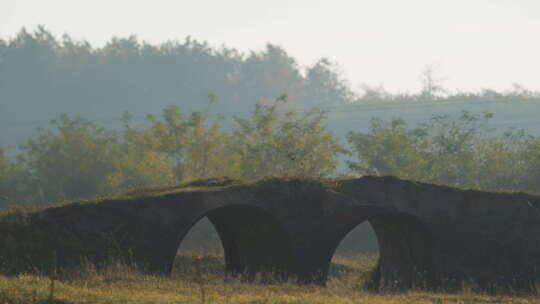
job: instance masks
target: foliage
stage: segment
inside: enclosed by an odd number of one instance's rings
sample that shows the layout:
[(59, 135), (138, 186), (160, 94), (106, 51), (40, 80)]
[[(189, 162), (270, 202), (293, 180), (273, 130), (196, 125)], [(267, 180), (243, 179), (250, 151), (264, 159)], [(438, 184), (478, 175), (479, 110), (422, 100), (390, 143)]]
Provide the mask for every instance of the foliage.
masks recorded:
[[(538, 100), (540, 94), (516, 85), (509, 93), (486, 89), (479, 92), (446, 92), (432, 67), (428, 67), (421, 76), (422, 91), (414, 94), (391, 94), (382, 87), (367, 87), (364, 95), (354, 94), (336, 64), (325, 58), (303, 69), (282, 47), (269, 44), (261, 51), (244, 54), (232, 48), (215, 48), (191, 38), (154, 45), (139, 41), (136, 37), (113, 38), (104, 47), (96, 48), (85, 41), (76, 41), (67, 35), (58, 38), (41, 26), (31, 33), (22, 29), (14, 39), (0, 39), (0, 100), (8, 100), (10, 105), (0, 103), (0, 120), (8, 126), (3, 135), (9, 142), (30, 135), (29, 127), (10, 128), (13, 117), (23, 117), (29, 123), (68, 112), (52, 124), (52, 129), (41, 129), (36, 136), (20, 147), (17, 158), (9, 158), (0, 150), (0, 206), (10, 203), (47, 203), (52, 201), (96, 196), (140, 186), (169, 185), (188, 180), (221, 176), (246, 179), (258, 179), (266, 176), (315, 177), (335, 175), (339, 157), (345, 152), (338, 140), (327, 128), (327, 113), (310, 107), (336, 107), (367, 102), (416, 102), (493, 101)], [(435, 116), (426, 123), (411, 127), (401, 119), (373, 120), (368, 132), (352, 132), (346, 137), (355, 156), (349, 161), (350, 171), (360, 174), (393, 174), (404, 178), (483, 189), (539, 191), (540, 140), (517, 130), (498, 135), (486, 127), (491, 118), (464, 113), (461, 117)], [(105, 130), (100, 123), (111, 123), (109, 113), (120, 113), (128, 108), (134, 116), (125, 116), (123, 127), (114, 120), (110, 130), (122, 130), (116, 132)], [(250, 114), (237, 114), (231, 125), (211, 112), (243, 111), (255, 103), (255, 110)], [(348, 130), (351, 125), (345, 123), (348, 113), (342, 112), (330, 122), (341, 126), (333, 129)], [(204, 100), (210, 91), (221, 100), (206, 111)], [(164, 107), (161, 115), (149, 116), (144, 123), (134, 118)], [(90, 120), (73, 118), (75, 113), (84, 113)]]
[(348, 140), (353, 149), (358, 155), (358, 161), (349, 161), (349, 168), (361, 174), (394, 174), (409, 179), (417, 179), (426, 165), (426, 161), (423, 156), (420, 150), (421, 146), (417, 139), (406, 127), (406, 123), (399, 119), (394, 119), (389, 122), (385, 122), (379, 119), (373, 119), (371, 125), (371, 129), (369, 133), (351, 132), (348, 136)]
[(289, 177), (320, 177), (335, 174), (337, 165), (337, 155), (344, 152), (343, 148), (339, 145), (333, 135), (324, 127), (324, 112), (315, 109), (299, 115), (294, 112), (289, 112), (280, 118), (278, 110), (279, 103), (269, 106), (257, 105), (250, 119), (235, 118), (238, 128), (234, 134), (233, 151), (238, 154), (240, 161), (241, 179), (258, 179), (266, 176)]
[(392, 119), (391, 121), (373, 120), (369, 132), (349, 132), (348, 139), (357, 159), (349, 162), (350, 169), (360, 174), (387, 174), (409, 179), (441, 184), (490, 190), (540, 191), (539, 176), (538, 172), (540, 155), (539, 139), (525, 134), (523, 130), (510, 130), (502, 135), (497, 135), (489, 126), (489, 120), (494, 116), (489, 113), (479, 116), (464, 112), (458, 117), (434, 115), (427, 123), (421, 123), (415, 128), (411, 128), (401, 119)]
[(323, 58), (317, 62), (306, 71), (304, 103), (319, 106), (335, 106), (347, 104), (354, 100), (355, 96), (349, 87), (346, 81), (342, 78), (341, 73), (337, 64), (332, 62), (327, 58)]
[(0, 148), (0, 207), (5, 206), (10, 202), (14, 203), (16, 202), (20, 204), (31, 201), (33, 199), (31, 192), (32, 181), (28, 171), (19, 164), (14, 162), (6, 156), (4, 151)]
[(64, 114), (57, 120), (51, 122), (53, 129), (39, 129), (38, 136), (21, 146), (21, 152), (16, 161), (9, 160), (0, 152), (0, 188), (2, 196), (12, 202), (26, 194), (31, 203), (44, 204), (55, 201), (85, 198), (108, 194), (142, 186), (168, 186), (187, 181), (227, 176), (251, 180), (267, 177), (320, 177), (336, 174), (337, 156), (343, 149), (332, 134), (325, 128), (323, 111), (313, 110), (299, 115), (292, 112), (283, 114), (278, 110), (287, 96), (283, 95), (280, 101), (271, 106), (257, 105), (251, 117), (247, 119), (236, 117), (233, 130), (226, 132), (222, 126), (223, 118), (212, 119), (208, 112), (195, 111), (185, 115), (175, 104), (164, 108), (160, 118), (149, 116), (144, 124), (134, 124), (128, 112), (123, 117), (124, 126), (121, 132), (108, 131), (94, 123), (81, 118), (71, 118)]
[(21, 162), (28, 168), (35, 182), (40, 202), (88, 197), (104, 191), (106, 178), (114, 169), (113, 160), (117, 152), (117, 140), (115, 136), (89, 121), (80, 118), (72, 119), (63, 114), (59, 119), (51, 123), (57, 130), (40, 129), (37, 138), (32, 139), (22, 146)]
[[(157, 45), (139, 41), (136, 37), (113, 38), (102, 47), (95, 47), (86, 41), (78, 41), (66, 34), (59, 38), (40, 25), (35, 31), (22, 30), (12, 39), (0, 39), (0, 100), (9, 101), (9, 107), (0, 104), (0, 121), (13, 122), (14, 117), (24, 117), (25, 121), (43, 120), (64, 113), (75, 115), (83, 113), (87, 118), (98, 119), (110, 117), (110, 113), (120, 113), (128, 109), (136, 115), (143, 115), (164, 107), (172, 102), (180, 102), (182, 109), (203, 110), (205, 97), (212, 92), (223, 101), (213, 107), (218, 111), (243, 111), (258, 102), (271, 103), (276, 96), (285, 93), (289, 96), (289, 107), (315, 104), (305, 99), (306, 95), (318, 102), (333, 102), (334, 96), (351, 102), (352, 95), (338, 93), (346, 91), (339, 72), (323, 61), (307, 68), (309, 77), (305, 78), (303, 69), (283, 48), (270, 44), (260, 51), (244, 54), (233, 48), (214, 48), (203, 42), (188, 37), (183, 41), (170, 41)], [(20, 129), (9, 131), (14, 137)], [(40, 111), (28, 111), (39, 107)], [(316, 89), (321, 84), (321, 90)]]
[[(316, 109), (304, 112), (281, 112), (282, 104), (288, 102), (285, 94), (271, 105), (257, 104), (249, 118), (235, 117), (232, 130), (224, 130), (222, 117), (212, 118), (208, 111), (183, 114), (176, 105), (166, 106), (160, 118), (149, 116), (144, 124), (134, 124), (129, 113), (125, 113), (123, 130), (119, 132), (107, 131), (93, 122), (80, 118), (69, 118), (66, 114), (51, 123), (54, 129), (39, 129), (38, 136), (21, 146), (21, 153), (13, 160), (0, 151), (0, 192), (4, 206), (10, 203), (23, 203), (46, 204), (53, 201), (78, 199), (103, 195), (141, 186), (169, 186), (186, 181), (226, 176), (247, 180), (254, 180), (266, 177), (328, 177), (337, 175), (338, 156), (347, 152), (325, 125), (325, 112)], [(369, 132), (350, 132), (347, 137), (353, 156), (348, 162), (350, 171), (357, 174), (388, 174), (419, 181), (490, 190), (540, 191), (540, 138), (528, 135), (522, 130), (509, 130), (503, 134), (498, 134), (488, 127), (493, 114), (487, 113), (481, 116), (464, 112), (459, 116), (437, 115), (413, 128), (404, 121), (396, 118), (390, 120), (372, 119)]]
[(209, 125), (209, 116), (207, 112), (193, 112), (188, 116), (183, 115), (177, 106), (171, 105), (163, 110), (163, 121), (150, 117), (150, 126), (140, 131), (148, 134), (146, 142), (155, 141), (155, 150), (172, 163), (175, 180), (180, 181), (192, 179), (201, 179), (229, 174), (234, 175), (234, 164), (228, 151), (229, 137), (222, 131), (221, 118)]

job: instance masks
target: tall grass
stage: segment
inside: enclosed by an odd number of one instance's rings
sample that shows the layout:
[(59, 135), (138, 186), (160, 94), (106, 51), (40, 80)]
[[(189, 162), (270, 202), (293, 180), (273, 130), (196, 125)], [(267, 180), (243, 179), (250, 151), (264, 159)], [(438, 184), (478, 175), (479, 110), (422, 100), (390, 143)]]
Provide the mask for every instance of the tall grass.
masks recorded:
[[(274, 304), (293, 303), (297, 304), (318, 303), (332, 304), (345, 303), (402, 304), (400, 303), (439, 304), (506, 303), (511, 304), (540, 303), (540, 297), (490, 296), (469, 291), (457, 294), (444, 294), (420, 292), (412, 292), (396, 295), (381, 295), (369, 292), (362, 288), (362, 279), (375, 265), (377, 255), (359, 255), (334, 258), (330, 271), (327, 287), (313, 286), (300, 286), (291, 281), (278, 284), (263, 284), (260, 280), (249, 284), (234, 278), (223, 276), (224, 268), (223, 256), (218, 252), (185, 252), (177, 257), (171, 277), (152, 276), (144, 275), (134, 266), (118, 261), (112, 261), (102, 268), (98, 268), (90, 263), (85, 263), (78, 269), (58, 274), (55, 278), (43, 275), (21, 275), (14, 277), (0, 276), (0, 303), (20, 304), (25, 303), (35, 304), (44, 303), (203, 303), (249, 304), (262, 303)], [(53, 293), (51, 298), (51, 279), (53, 279)]]

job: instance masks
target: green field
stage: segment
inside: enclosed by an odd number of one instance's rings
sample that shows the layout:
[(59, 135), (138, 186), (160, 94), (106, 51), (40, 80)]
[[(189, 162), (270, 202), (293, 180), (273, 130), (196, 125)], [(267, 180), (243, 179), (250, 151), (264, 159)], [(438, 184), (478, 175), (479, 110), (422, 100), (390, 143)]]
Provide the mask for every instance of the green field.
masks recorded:
[(368, 291), (362, 286), (376, 262), (376, 255), (363, 255), (334, 258), (327, 287), (297, 285), (293, 281), (282, 283), (266, 282), (263, 274), (253, 283), (247, 283), (223, 275), (223, 256), (218, 252), (187, 252), (177, 257), (171, 277), (146, 276), (120, 263), (111, 263), (107, 268), (98, 271), (91, 265), (87, 265), (75, 271), (56, 276), (22, 275), (15, 277), (0, 276), (0, 304), (25, 303), (232, 303), (269, 303), (378, 303), (382, 304), (399, 303), (463, 303), (540, 303), (540, 297), (512, 295), (487, 295), (476, 292), (474, 286), (468, 286), (464, 292), (454, 294), (414, 291), (402, 294), (386, 295), (376, 294)]

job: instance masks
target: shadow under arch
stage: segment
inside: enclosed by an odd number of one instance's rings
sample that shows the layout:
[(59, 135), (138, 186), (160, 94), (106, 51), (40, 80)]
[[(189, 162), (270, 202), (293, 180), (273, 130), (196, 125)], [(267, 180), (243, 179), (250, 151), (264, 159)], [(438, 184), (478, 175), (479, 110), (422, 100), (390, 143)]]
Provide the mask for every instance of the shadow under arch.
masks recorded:
[(379, 258), (376, 268), (372, 274), (367, 287), (372, 290), (382, 292), (397, 292), (415, 288), (433, 288), (437, 284), (433, 275), (433, 260), (432, 255), (433, 241), (430, 232), (419, 219), (412, 215), (375, 206), (351, 206), (331, 215), (328, 242), (321, 279), (326, 282), (331, 261), (339, 245), (346, 235), (361, 223), (368, 221), (375, 233), (379, 246)]
[[(271, 214), (262, 208), (249, 205), (238, 204), (214, 208), (201, 215), (190, 224), (188, 228), (181, 231), (175, 247), (175, 254), (184, 238), (197, 222), (206, 217), (211, 222), (220, 238), (223, 248), (225, 259), (225, 270), (226, 274), (240, 277), (245, 280), (251, 281), (255, 279), (257, 272), (265, 275), (264, 280), (286, 280), (292, 271), (294, 264), (293, 253), (290, 239), (288, 233), (279, 221)], [(168, 270), (170, 275), (174, 262), (174, 257), (172, 257)]]

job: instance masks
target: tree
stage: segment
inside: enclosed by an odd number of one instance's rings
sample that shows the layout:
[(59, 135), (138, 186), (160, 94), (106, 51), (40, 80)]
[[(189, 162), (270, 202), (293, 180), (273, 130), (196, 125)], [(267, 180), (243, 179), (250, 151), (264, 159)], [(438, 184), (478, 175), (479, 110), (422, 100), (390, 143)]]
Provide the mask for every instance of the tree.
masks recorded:
[(369, 133), (355, 132), (350, 132), (347, 136), (348, 142), (356, 156), (356, 161), (349, 161), (349, 168), (354, 172), (361, 174), (385, 174), (395, 175), (406, 179), (421, 180), (424, 176), (426, 167), (428, 163), (422, 151), (425, 147), (420, 137), (412, 131), (407, 128), (407, 124), (401, 119), (395, 118), (388, 122), (377, 119), (371, 120), (371, 127)]
[(488, 138), (476, 139), (476, 144), (475, 159), (478, 167), (477, 174), (474, 178), (476, 186), (483, 189), (492, 190), (498, 190), (503, 189), (510, 190), (525, 189), (529, 186), (526, 181), (529, 176), (529, 167), (533, 167), (535, 157), (529, 154), (529, 148), (533, 138), (524, 134), (522, 131), (508, 131), (504, 135)]
[(275, 102), (275, 97), (285, 93), (288, 97), (288, 102), (287, 107), (292, 107), (302, 101), (304, 92), (304, 81), (297, 64), (296, 60), (288, 55), (285, 50), (278, 46), (268, 44), (263, 52), (252, 52), (241, 65), (241, 79), (238, 88), (244, 97), (243, 100), (251, 103), (255, 102), (267, 105), (271, 105)]
[(21, 159), (32, 175), (40, 192), (40, 202), (45, 203), (59, 200), (91, 197), (104, 192), (106, 185), (106, 178), (114, 169), (113, 161), (118, 152), (117, 140), (114, 134), (106, 131), (93, 123), (81, 118), (70, 119), (67, 115), (62, 115), (59, 120), (52, 121), (52, 125), (56, 128), (56, 132), (40, 128), (37, 138), (30, 140), (21, 147), (23, 153)]
[(351, 170), (361, 174), (391, 174), (402, 178), (461, 187), (470, 187), (491, 190), (519, 190), (538, 191), (538, 168), (540, 168), (540, 145), (538, 139), (528, 135), (521, 131), (509, 131), (502, 136), (494, 135), (488, 124), (493, 115), (489, 112), (480, 117), (463, 111), (460, 116), (435, 115), (428, 122), (419, 124), (416, 128), (409, 128), (404, 121), (397, 119), (389, 121), (373, 120), (370, 131), (366, 133), (358, 132), (349, 133), (348, 140), (356, 155), (356, 160), (348, 163)]
[(337, 156), (344, 151), (332, 134), (326, 128), (324, 124), (325, 114), (319, 110), (313, 110), (301, 115), (291, 112), (281, 115), (278, 111), (279, 102), (269, 106), (257, 104), (254, 111), (249, 119), (235, 118), (237, 128), (234, 133), (233, 150), (239, 157), (241, 177), (245, 179), (256, 179), (267, 176), (288, 177), (320, 177), (334, 174), (338, 163)]
[(338, 65), (333, 63), (327, 58), (323, 58), (307, 70), (305, 81), (305, 92), (304, 103), (309, 105), (322, 106), (332, 106), (348, 104), (354, 100), (354, 95), (340, 73)]
[(491, 131), (488, 127), (488, 121), (494, 116), (490, 113), (486, 113), (481, 117), (473, 115), (466, 111), (462, 111), (461, 115), (456, 118), (446, 115), (434, 115), (428, 123), (421, 123), (415, 132), (420, 135), (425, 142), (426, 147), (424, 154), (429, 163), (427, 170), (430, 174), (424, 178), (432, 182), (457, 186), (468, 186), (477, 187), (478, 185), (476, 178), (479, 164), (478, 155), (478, 145)]
[(153, 136), (148, 128), (136, 128), (131, 125), (131, 115), (126, 112), (123, 116), (124, 127), (122, 140), (119, 149), (119, 153), (113, 160), (113, 165), (114, 169), (107, 175), (107, 192), (113, 192), (142, 186), (153, 185), (169, 185), (175, 182), (173, 171), (173, 163), (159, 152), (157, 148), (159, 140)]
[(227, 151), (229, 137), (221, 131), (221, 117), (210, 125), (208, 112), (193, 112), (187, 117), (181, 113), (180, 109), (173, 104), (163, 110), (163, 121), (150, 118), (150, 125), (148, 130), (149, 136), (153, 138), (156, 151), (172, 162), (175, 179), (179, 181), (225, 175), (235, 175), (231, 159), (232, 155)]
[(18, 163), (11, 160), (5, 154), (4, 150), (0, 149), (0, 208), (1, 208), (10, 204), (15, 204), (28, 203), (32, 201), (36, 193), (32, 189), (32, 180), (28, 171)]
[(446, 91), (441, 84), (444, 79), (437, 75), (438, 73), (438, 66), (428, 65), (422, 72), (420, 76), (420, 81), (422, 86), (421, 91), (419, 96), (421, 100), (435, 100), (440, 98), (440, 95), (445, 93)]
[(222, 131), (221, 118), (209, 125), (207, 113), (201, 112), (193, 112), (188, 119), (188, 127), (187, 142), (185, 143), (187, 160), (183, 165), (183, 171), (187, 179), (200, 179), (204, 178), (226, 176), (224, 175), (234, 176), (238, 175), (236, 157), (230, 153), (230, 137)]

